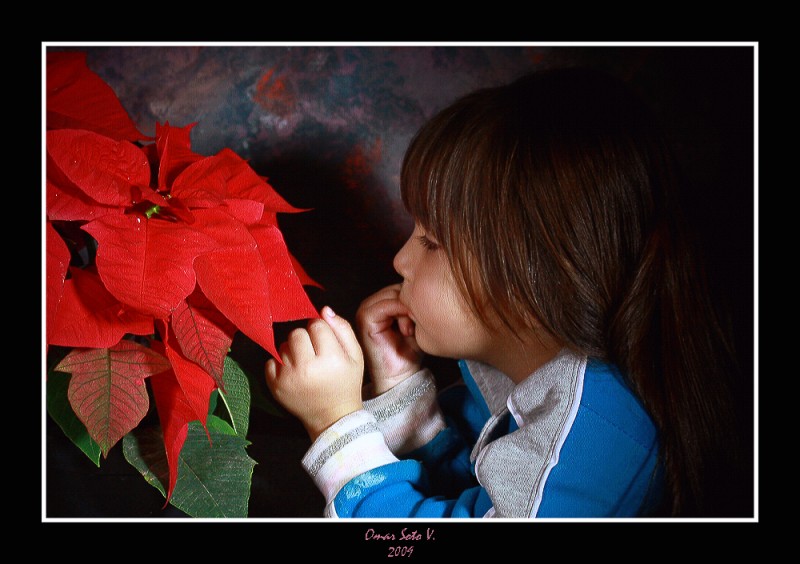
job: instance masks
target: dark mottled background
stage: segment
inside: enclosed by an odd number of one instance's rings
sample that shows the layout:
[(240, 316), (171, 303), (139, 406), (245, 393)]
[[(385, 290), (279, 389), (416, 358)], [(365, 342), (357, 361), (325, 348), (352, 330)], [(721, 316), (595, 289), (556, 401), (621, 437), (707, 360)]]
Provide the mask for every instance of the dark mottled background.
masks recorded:
[[(362, 298), (397, 279), (390, 262), (412, 227), (399, 199), (398, 179), (403, 150), (418, 127), (436, 111), (471, 89), (504, 83), (530, 70), (577, 64), (598, 67), (632, 82), (662, 117), (692, 181), (686, 204), (709, 257), (717, 297), (733, 317), (746, 376), (753, 377), (754, 183), (754, 47), (745, 46), (567, 46), (563, 45), (457, 46), (323, 46), (153, 46), (48, 46), (50, 50), (78, 49), (88, 52), (88, 66), (108, 82), (143, 133), (153, 134), (156, 121), (182, 126), (197, 122), (192, 132), (193, 150), (207, 156), (227, 147), (247, 159), (291, 204), (311, 211), (280, 215), (280, 225), (290, 249), (325, 290), (308, 289), (316, 306), (327, 304), (351, 320)], [(97, 470), (48, 418), (46, 453), (46, 513), (48, 517), (182, 517), (176, 508), (160, 509), (164, 499), (129, 466), (117, 447)], [(256, 460), (250, 503), (250, 517), (320, 517), (324, 501), (298, 464), (309, 442), (297, 421), (254, 409), (248, 453)], [(247, 370), (261, 373), (264, 352), (240, 337), (233, 350)]]

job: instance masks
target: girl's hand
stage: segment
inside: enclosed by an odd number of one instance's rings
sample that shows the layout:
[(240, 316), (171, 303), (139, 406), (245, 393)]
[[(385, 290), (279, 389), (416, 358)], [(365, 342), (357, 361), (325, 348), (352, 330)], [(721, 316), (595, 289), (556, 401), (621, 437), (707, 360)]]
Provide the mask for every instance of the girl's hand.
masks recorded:
[(414, 324), (408, 315), (408, 311), (399, 300), (400, 284), (395, 284), (381, 290), (364, 300), (357, 311), (356, 322), (359, 336), (364, 348), (365, 362), (372, 379), (374, 394), (378, 395), (393, 387), (412, 375), (420, 369), (423, 354), (418, 346), (414, 336)]
[(313, 441), (328, 427), (343, 417), (362, 408), (361, 391), (364, 365), (363, 354), (350, 324), (326, 306), (322, 310), (322, 318), (311, 320), (306, 329), (295, 329), (290, 333), (286, 342), (279, 349), (282, 365), (270, 358), (265, 368), (267, 385), (275, 398), (291, 413), (300, 419)]

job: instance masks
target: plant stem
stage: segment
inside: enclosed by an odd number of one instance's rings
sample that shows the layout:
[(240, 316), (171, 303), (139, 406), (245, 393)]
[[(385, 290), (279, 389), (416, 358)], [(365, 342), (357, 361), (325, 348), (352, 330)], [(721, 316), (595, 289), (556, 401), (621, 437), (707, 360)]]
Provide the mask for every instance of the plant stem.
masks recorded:
[(230, 418), (231, 424), (235, 432), (238, 434), (238, 431), (236, 427), (236, 423), (224, 393), (220, 390), (218, 390), (220, 397), (225, 405)]

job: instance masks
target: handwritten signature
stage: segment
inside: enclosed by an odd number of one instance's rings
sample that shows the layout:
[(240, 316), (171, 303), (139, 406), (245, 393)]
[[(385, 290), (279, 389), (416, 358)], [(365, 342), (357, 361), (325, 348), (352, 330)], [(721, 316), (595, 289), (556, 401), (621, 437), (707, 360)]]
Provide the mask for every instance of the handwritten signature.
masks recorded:
[(402, 542), (406, 544), (389, 545), (386, 557), (409, 557), (413, 555), (415, 543), (419, 541), (436, 541), (434, 528), (426, 528), (424, 533), (416, 529), (404, 528), (397, 533), (390, 531), (378, 531), (373, 528), (368, 528), (365, 533), (364, 537), (365, 541), (375, 541)]
[(365, 540), (392, 541), (398, 540), (403, 541), (418, 541), (423, 540), (430, 541), (435, 540), (434, 531), (435, 530), (427, 527), (424, 535), (416, 529), (409, 531), (409, 528), (404, 528), (399, 532), (399, 536), (392, 532), (379, 532), (372, 528), (368, 528), (365, 534)]

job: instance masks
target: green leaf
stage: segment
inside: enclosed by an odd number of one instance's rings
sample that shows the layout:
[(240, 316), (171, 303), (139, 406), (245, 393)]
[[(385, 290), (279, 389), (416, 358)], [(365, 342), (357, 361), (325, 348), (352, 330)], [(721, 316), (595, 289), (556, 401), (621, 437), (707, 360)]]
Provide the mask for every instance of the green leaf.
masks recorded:
[(85, 426), (75, 414), (68, 400), (68, 389), (71, 376), (67, 373), (53, 371), (48, 374), (46, 386), (46, 401), (48, 414), (56, 422), (66, 435), (96, 466), (100, 466), (101, 447), (90, 436)]
[(214, 416), (210, 416), (207, 421), (207, 426), (210, 432), (212, 429), (215, 431), (230, 435), (237, 435), (236, 431), (233, 428), (227, 421), (218, 417)]
[(250, 406), (250, 389), (248, 377), (236, 361), (226, 356), (224, 362), (224, 368), (223, 379), (226, 392), (220, 392), (220, 396), (228, 410), (235, 433), (245, 439), (249, 428)]
[[(247, 518), (252, 472), (256, 462), (247, 456), (246, 448), (250, 443), (243, 438), (218, 430), (228, 424), (215, 416), (208, 415), (208, 429), (211, 441), (200, 423), (196, 421), (189, 423), (188, 433), (179, 458), (177, 482), (170, 503), (192, 517), (219, 518)], [(141, 472), (145, 480), (165, 495), (164, 483), (168, 483), (168, 467), (161, 433), (159, 428), (139, 428), (123, 438), (123, 451), (126, 459)]]
[(159, 427), (140, 427), (129, 433), (123, 439), (123, 453), (126, 460), (140, 472), (148, 483), (160, 491), (162, 495), (166, 498), (164, 483), (168, 483), (169, 477), (169, 469), (164, 444), (163, 435)]
[(209, 397), (209, 405), (208, 414), (212, 414), (216, 412), (219, 396), (219, 390), (215, 388), (211, 393)]
[(288, 414), (269, 393), (264, 376), (264, 364), (269, 356), (265, 350), (242, 333), (238, 332), (230, 351), (229, 356), (236, 360), (250, 382), (251, 400), (251, 406), (264, 412), (271, 416), (286, 418)]

